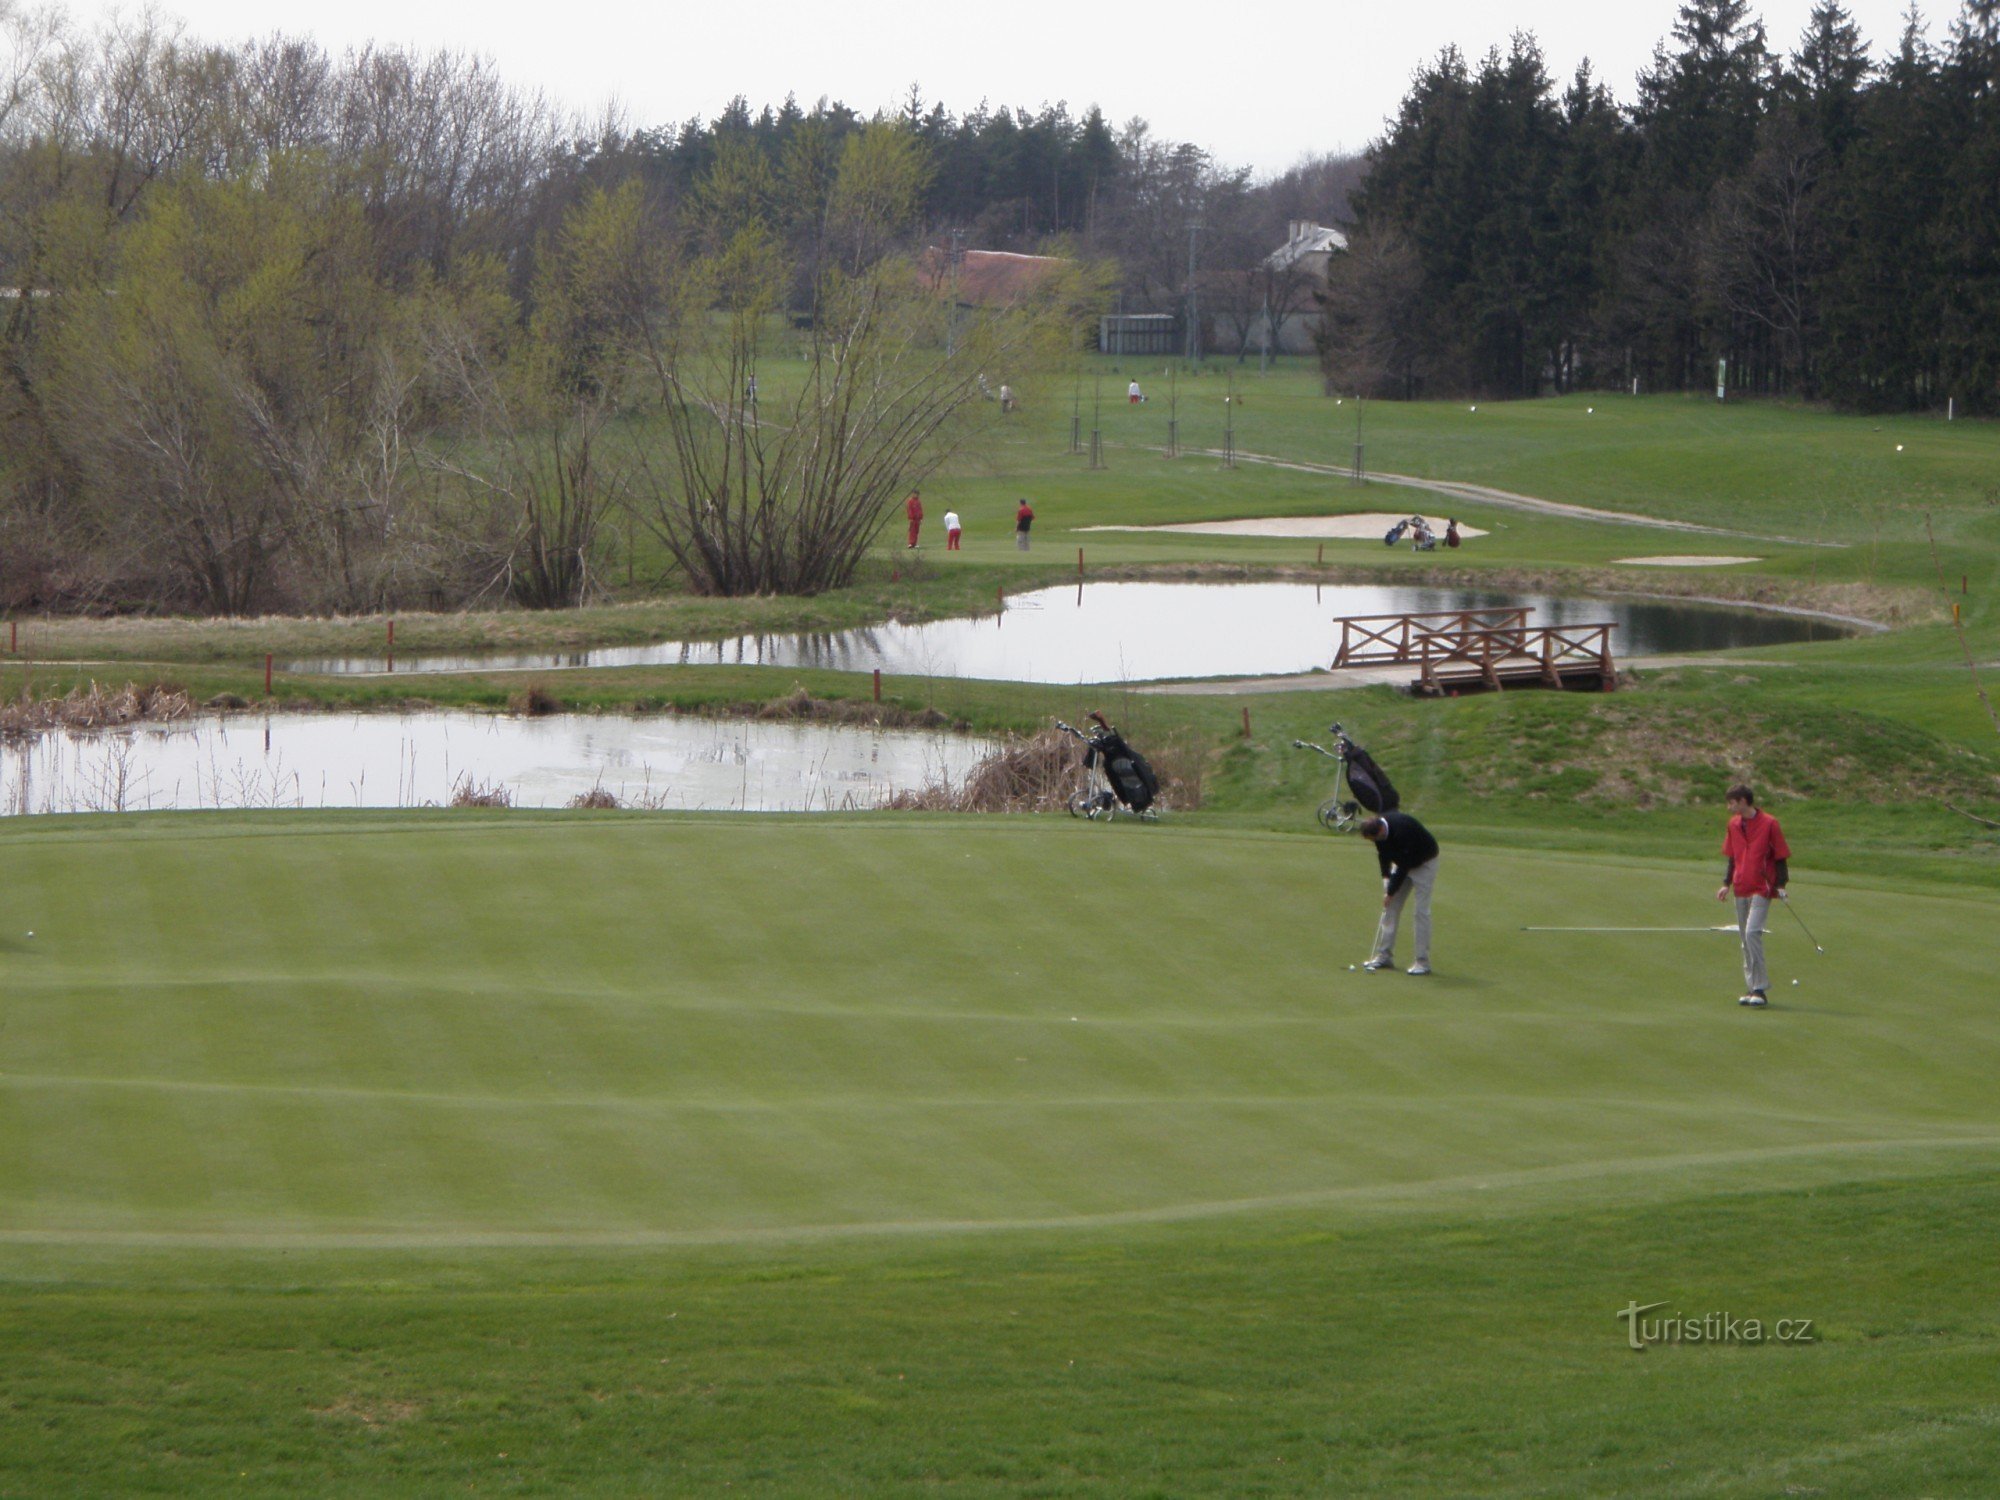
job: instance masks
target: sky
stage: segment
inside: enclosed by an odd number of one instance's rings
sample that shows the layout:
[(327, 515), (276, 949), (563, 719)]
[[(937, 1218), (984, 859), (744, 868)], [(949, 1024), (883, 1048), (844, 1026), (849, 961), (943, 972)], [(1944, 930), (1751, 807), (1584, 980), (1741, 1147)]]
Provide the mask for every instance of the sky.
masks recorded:
[[(1673, 24), (1678, 0), (1406, 0), (1402, 4), (1261, 0), (1202, 6), (1180, 0), (1135, 5), (1046, 0), (975, 4), (872, 0), (841, 6), (822, 0), (656, 0), (652, 4), (602, 3), (577, 9), (543, 0), (487, 0), (449, 5), (419, 0), (155, 0), (202, 40), (234, 41), (276, 30), (313, 36), (335, 52), (370, 41), (470, 50), (491, 56), (509, 80), (592, 117), (614, 104), (635, 128), (713, 117), (739, 92), (756, 108), (794, 93), (805, 106), (824, 95), (866, 113), (901, 103), (912, 85), (959, 115), (987, 102), (1030, 108), (1066, 101), (1074, 115), (1097, 103), (1115, 125), (1140, 115), (1158, 136), (1203, 145), (1223, 164), (1275, 175), (1310, 153), (1360, 150), (1381, 133), (1418, 67), (1450, 43), (1475, 59), (1519, 29), (1536, 34), (1550, 72), (1563, 83), (1585, 57), (1622, 103), (1634, 99), (1633, 79)], [(1906, 0), (1846, 0), (1877, 58), (1894, 49)], [(1813, 0), (1767, 0), (1760, 9), (1773, 45), (1791, 51), (1803, 29)], [(1930, 0), (1924, 7), (1933, 40), (1943, 40), (1959, 0)], [(72, 18), (89, 24), (111, 12), (86, 0), (69, 5)]]

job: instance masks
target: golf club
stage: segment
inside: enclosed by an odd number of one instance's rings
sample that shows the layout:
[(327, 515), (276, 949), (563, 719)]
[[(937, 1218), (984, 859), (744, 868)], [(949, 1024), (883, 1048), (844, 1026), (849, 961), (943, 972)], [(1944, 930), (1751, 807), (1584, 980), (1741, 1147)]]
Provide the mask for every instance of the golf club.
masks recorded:
[(1812, 943), (1816, 952), (1823, 955), (1826, 950), (1819, 944), (1802, 918), (1792, 906), (1789, 898), (1781, 898), (1780, 904), (1784, 905), (1796, 919), (1808, 938)]

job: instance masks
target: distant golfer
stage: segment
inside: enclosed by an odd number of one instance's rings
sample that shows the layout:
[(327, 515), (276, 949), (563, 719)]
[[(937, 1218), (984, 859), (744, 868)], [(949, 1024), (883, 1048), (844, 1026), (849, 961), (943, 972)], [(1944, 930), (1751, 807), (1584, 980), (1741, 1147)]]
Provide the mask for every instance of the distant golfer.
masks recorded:
[(1416, 976), (1430, 975), (1431, 902), (1436, 880), (1439, 850), (1435, 837), (1415, 818), (1397, 810), (1363, 820), (1357, 831), (1376, 846), (1385, 891), (1373, 955), (1361, 966), (1372, 973), (1396, 967), (1393, 952), (1403, 907), (1414, 891), (1413, 909), (1414, 963), (1407, 972)]
[(1458, 524), (1455, 518), (1450, 518), (1448, 522), (1444, 540), (1447, 547), (1455, 549), (1461, 546), (1461, 537)]
[(1771, 898), (1784, 899), (1788, 880), (1789, 849), (1776, 817), (1757, 808), (1751, 787), (1739, 784), (1725, 795), (1730, 815), (1723, 850), (1726, 860), (1723, 885), (1715, 892), (1718, 902), (1734, 893), (1738, 927), (1741, 939), (1746, 990), (1738, 999), (1741, 1006), (1766, 1006), (1768, 985), (1763, 939)]
[(1135, 377), (1128, 385), (1128, 404), (1141, 404), (1145, 399), (1142, 392), (1140, 384)]
[(921, 524), (924, 516), (923, 508), (920, 497), (920, 492), (913, 490), (906, 499), (905, 506), (908, 523), (908, 548), (913, 549), (918, 547)]
[(1017, 509), (1015, 531), (1017, 542), (1017, 549), (1024, 552), (1030, 550), (1030, 533), (1035, 513), (1026, 498), (1022, 498)]
[(946, 533), (948, 551), (961, 550), (961, 519), (955, 511), (948, 510), (942, 520)]

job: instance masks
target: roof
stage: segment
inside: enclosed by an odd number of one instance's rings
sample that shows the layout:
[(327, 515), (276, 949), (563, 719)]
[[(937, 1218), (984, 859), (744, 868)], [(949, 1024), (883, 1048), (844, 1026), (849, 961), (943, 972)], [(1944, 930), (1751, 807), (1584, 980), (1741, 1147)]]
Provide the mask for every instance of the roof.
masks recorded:
[(1346, 236), (1340, 229), (1295, 220), (1289, 227), (1290, 235), (1286, 243), (1266, 257), (1266, 264), (1274, 270), (1285, 270), (1310, 255), (1322, 255), (1346, 250), (1348, 243)]
[(1004, 305), (1022, 299), (1065, 263), (1061, 258), (999, 251), (965, 249), (958, 252), (955, 268), (950, 251), (934, 245), (925, 251), (922, 260), (926, 276), (939, 288), (950, 290), (958, 303), (975, 306)]

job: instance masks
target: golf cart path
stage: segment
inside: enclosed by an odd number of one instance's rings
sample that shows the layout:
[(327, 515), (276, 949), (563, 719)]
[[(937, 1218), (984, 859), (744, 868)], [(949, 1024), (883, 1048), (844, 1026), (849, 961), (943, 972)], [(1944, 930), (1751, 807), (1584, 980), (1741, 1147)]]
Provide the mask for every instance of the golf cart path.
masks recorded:
[[(1306, 674), (1143, 684), (1135, 684), (1133, 691), (1170, 696), (1227, 696), (1272, 693), (1341, 690), (1409, 681), (1414, 663), (1380, 667), (1322, 669)], [(1648, 656), (1628, 659), (1620, 663), (1621, 669), (1658, 669), (1688, 667), (1747, 668), (1779, 668), (1796, 664), (1764, 660), (1695, 656)]]
[[(1367, 473), (1364, 482), (1398, 485), (1535, 514), (1789, 545), (1841, 548), (1845, 543), (1766, 535), (1547, 500), (1483, 485), (1378, 472)], [(1351, 476), (1352, 468), (1240, 451), (1235, 452), (1234, 460), (1301, 472), (1333, 476)], [(1207, 456), (1225, 458), (1221, 450), (1199, 450)]]

